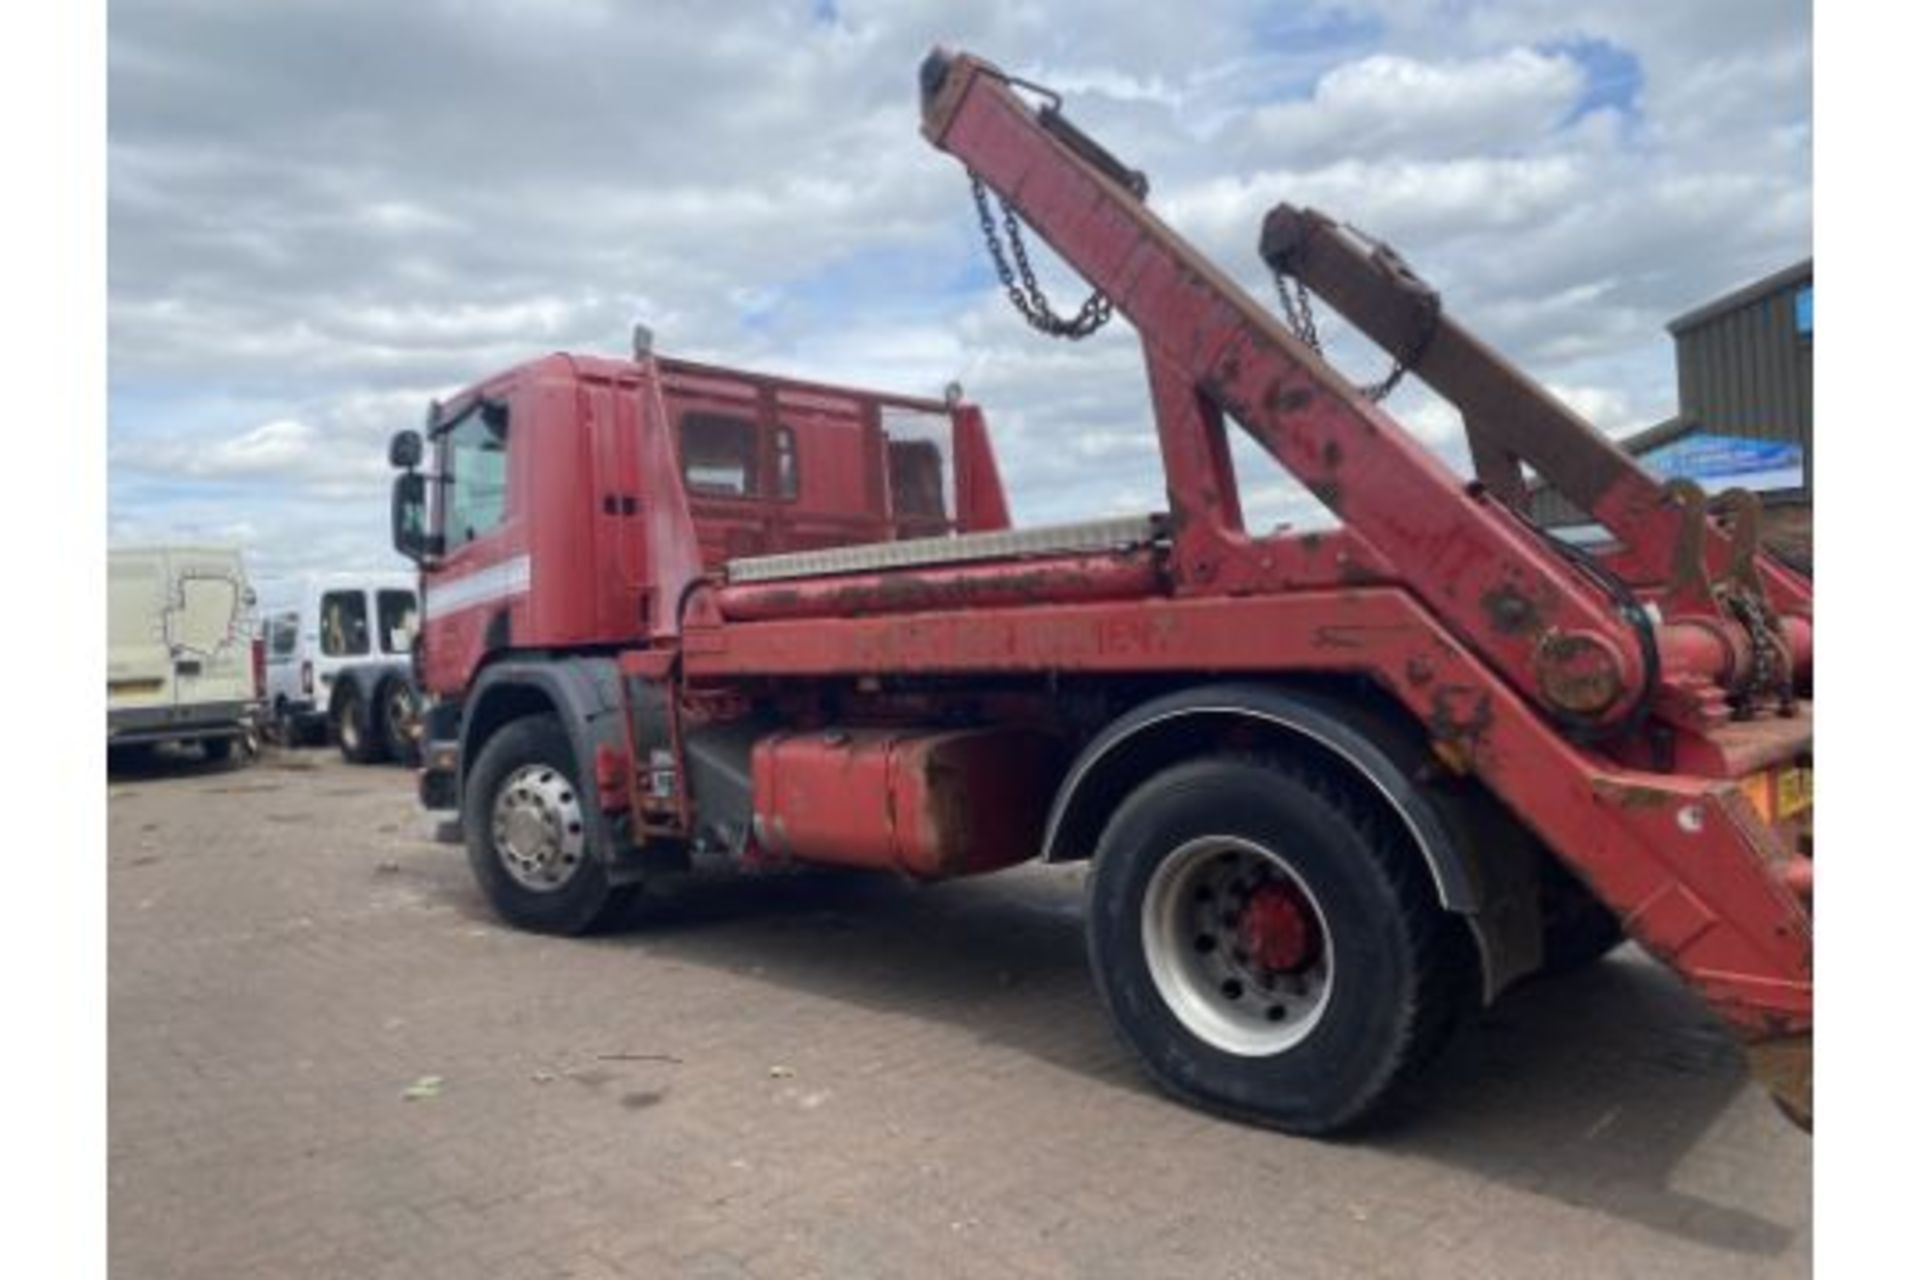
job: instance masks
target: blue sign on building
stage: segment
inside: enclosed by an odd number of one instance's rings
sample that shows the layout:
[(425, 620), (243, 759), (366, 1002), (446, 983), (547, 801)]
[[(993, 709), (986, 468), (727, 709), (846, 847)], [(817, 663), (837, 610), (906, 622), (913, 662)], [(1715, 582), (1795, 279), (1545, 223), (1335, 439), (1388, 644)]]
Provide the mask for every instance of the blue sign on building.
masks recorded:
[(1804, 485), (1804, 449), (1798, 444), (1695, 432), (1639, 456), (1640, 464), (1661, 478), (1690, 478), (1710, 494), (1739, 486), (1757, 492), (1799, 489)]

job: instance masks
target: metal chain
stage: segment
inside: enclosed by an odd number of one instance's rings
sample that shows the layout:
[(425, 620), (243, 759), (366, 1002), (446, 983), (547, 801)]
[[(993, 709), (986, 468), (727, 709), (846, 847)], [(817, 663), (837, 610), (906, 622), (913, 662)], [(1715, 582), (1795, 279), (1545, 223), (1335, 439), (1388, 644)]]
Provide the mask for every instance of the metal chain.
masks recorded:
[(1324, 355), (1318, 334), (1309, 296), (1304, 284), (1297, 279), (1277, 274), (1275, 280), (1284, 320), (1291, 332), (1317, 354)]
[[(1375, 262), (1407, 283), (1415, 291), (1420, 315), (1420, 333), (1405, 355), (1396, 354), (1388, 373), (1378, 381), (1358, 388), (1367, 399), (1377, 403), (1388, 397), (1404, 378), (1422, 360), (1438, 329), (1441, 309), (1440, 295), (1416, 275), (1391, 247), (1347, 224), (1347, 229), (1372, 247)], [(1309, 293), (1302, 281), (1286, 272), (1284, 263), (1275, 265), (1273, 272), (1283, 319), (1290, 331), (1316, 354), (1325, 357)]]
[[(1070, 320), (1057, 315), (1040, 287), (1029, 262), (1023, 238), (1014, 211), (1004, 198), (998, 198), (1006, 241), (1004, 248), (990, 209), (985, 184), (972, 169), (967, 170), (983, 236), (1000, 281), (1015, 309), (1038, 332), (1077, 341), (1098, 331), (1112, 316), (1112, 301), (1100, 290), (1093, 291)], [(1011, 248), (1013, 263), (1009, 263), (1006, 249)]]
[(1753, 655), (1753, 672), (1744, 688), (1735, 692), (1741, 718), (1752, 713), (1753, 705), (1762, 696), (1775, 698), (1783, 709), (1791, 707), (1793, 700), (1790, 658), (1784, 654), (1777, 617), (1764, 597), (1741, 587), (1728, 586), (1716, 593), (1735, 619), (1749, 634)]

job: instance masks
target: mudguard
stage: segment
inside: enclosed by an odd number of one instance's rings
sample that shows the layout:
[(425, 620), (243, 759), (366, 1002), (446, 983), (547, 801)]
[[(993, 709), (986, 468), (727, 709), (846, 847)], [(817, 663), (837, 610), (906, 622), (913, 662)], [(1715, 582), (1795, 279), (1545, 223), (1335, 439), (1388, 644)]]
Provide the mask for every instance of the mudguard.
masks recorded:
[(626, 753), (625, 708), (618, 665), (611, 657), (570, 657), (555, 659), (504, 659), (485, 667), (462, 702), (459, 748), (460, 795), (464, 796), (469, 769), (488, 738), (503, 725), (522, 716), (551, 710), (561, 720), (572, 746), (578, 783), (587, 801), (585, 809), (595, 829), (594, 848), (615, 863), (627, 840), (604, 809), (593, 766), (598, 748), (604, 744)]
[(1194, 687), (1153, 699), (1127, 711), (1095, 736), (1076, 757), (1053, 800), (1042, 840), (1042, 861), (1065, 862), (1089, 858), (1108, 815), (1128, 788), (1143, 779), (1142, 770), (1160, 767), (1167, 742), (1208, 720), (1255, 725), (1263, 732), (1302, 741), (1366, 782), (1405, 825), (1429, 873), (1441, 907), (1465, 917), (1481, 956), (1484, 999), (1539, 965), (1539, 921), (1534, 903), (1531, 856), (1519, 834), (1475, 796), (1444, 796), (1414, 780), (1426, 757), (1424, 740), (1389, 715), (1366, 705), (1310, 690), (1255, 683), (1222, 683)]

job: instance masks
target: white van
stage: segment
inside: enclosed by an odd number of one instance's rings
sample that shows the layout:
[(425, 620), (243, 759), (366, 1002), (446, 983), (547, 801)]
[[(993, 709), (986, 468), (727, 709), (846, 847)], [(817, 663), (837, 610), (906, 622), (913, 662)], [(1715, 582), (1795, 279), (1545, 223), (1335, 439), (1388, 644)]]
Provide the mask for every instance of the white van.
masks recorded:
[(148, 546), (109, 549), (108, 608), (107, 732), (110, 759), (121, 759), (162, 742), (196, 742), (213, 759), (229, 758), (238, 744), (250, 742), (260, 695), (261, 674), (256, 662), (253, 594), (239, 549), (214, 546)]
[[(356, 682), (342, 682), (342, 672), (368, 664), (400, 671), (407, 666), (419, 620), (415, 576), (406, 572), (371, 574), (311, 574), (268, 596), (274, 603), (265, 614), (267, 708), (283, 743), (297, 743), (340, 728), (335, 724), (345, 697), (366, 701)], [(376, 728), (380, 708), (355, 705), (355, 721), (345, 736), (368, 729), (371, 715)]]

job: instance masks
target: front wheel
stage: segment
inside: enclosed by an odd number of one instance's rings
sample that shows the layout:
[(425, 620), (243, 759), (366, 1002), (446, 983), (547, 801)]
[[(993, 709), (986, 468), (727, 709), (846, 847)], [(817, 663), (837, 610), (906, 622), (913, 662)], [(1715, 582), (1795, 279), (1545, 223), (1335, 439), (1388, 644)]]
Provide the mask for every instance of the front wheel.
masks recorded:
[(610, 885), (579, 786), (577, 769), (566, 730), (555, 715), (536, 715), (509, 723), (486, 741), (467, 778), (461, 813), (470, 864), (493, 909), (510, 924), (539, 933), (580, 934), (605, 926), (623, 913), (632, 891)]
[(1095, 981), (1114, 1024), (1156, 1082), (1176, 1096), (1221, 1114), (1297, 1133), (1324, 1134), (1351, 1125), (1381, 1106), (1434, 1056), (1456, 1023), (1471, 987), (1472, 964), (1457, 923), (1445, 914), (1405, 830), (1376, 812), (1345, 784), (1301, 763), (1214, 756), (1176, 766), (1147, 781), (1122, 804), (1100, 840), (1090, 881), (1089, 942)]

